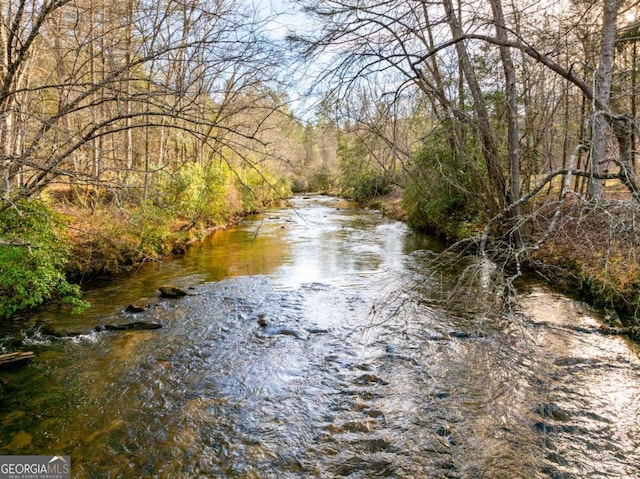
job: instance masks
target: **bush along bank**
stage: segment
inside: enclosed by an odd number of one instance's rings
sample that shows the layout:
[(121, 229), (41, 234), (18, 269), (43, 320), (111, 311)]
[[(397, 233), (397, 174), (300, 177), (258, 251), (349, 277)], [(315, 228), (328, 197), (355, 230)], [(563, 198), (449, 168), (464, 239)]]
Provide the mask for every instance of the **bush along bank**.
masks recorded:
[(116, 190), (65, 184), (52, 186), (37, 198), (16, 202), (15, 206), (0, 213), (0, 318), (9, 318), (17, 312), (36, 307), (46, 302), (59, 301), (72, 304), (78, 312), (89, 305), (83, 301), (79, 284), (125, 271), (133, 265), (184, 252), (188, 245), (203, 238), (212, 231), (237, 222), (245, 215), (261, 210), (277, 199), (289, 197), (291, 193), (288, 183), (255, 171), (217, 171), (215, 175), (202, 170), (197, 164), (189, 164), (170, 176), (157, 175), (143, 195), (143, 189), (135, 186)]

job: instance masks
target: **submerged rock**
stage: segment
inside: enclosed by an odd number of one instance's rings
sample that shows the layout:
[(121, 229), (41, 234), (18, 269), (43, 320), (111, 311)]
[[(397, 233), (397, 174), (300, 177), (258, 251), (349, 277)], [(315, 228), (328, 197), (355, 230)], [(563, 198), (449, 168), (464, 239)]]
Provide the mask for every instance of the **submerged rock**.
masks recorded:
[(270, 333), (270, 335), (286, 335), (295, 337), (297, 339), (306, 340), (306, 336), (303, 332), (287, 327), (281, 327), (273, 329)]
[(125, 312), (130, 313), (141, 313), (146, 311), (158, 305), (158, 298), (147, 298), (145, 297), (131, 303), (125, 308)]
[(271, 337), (279, 335), (291, 336), (295, 338), (303, 341), (307, 339), (305, 332), (297, 329), (286, 326), (269, 327), (267, 322), (264, 317), (260, 316), (258, 319), (258, 324), (264, 329), (264, 333), (259, 333), (258, 336), (263, 337)]
[(41, 334), (57, 338), (65, 338), (76, 337), (82, 335), (83, 333), (78, 331), (58, 330), (54, 328), (48, 324), (43, 324), (40, 328)]
[(138, 304), (132, 304), (134, 303), (130, 304), (125, 308), (125, 312), (132, 313), (138, 313), (145, 312), (148, 308), (149, 307)]
[(139, 313), (144, 312), (148, 310), (150, 306), (149, 303), (141, 302), (130, 303), (125, 309), (125, 312), (132, 313)]
[(330, 330), (326, 328), (315, 328), (311, 327), (309, 328), (305, 328), (305, 331), (311, 334), (325, 334), (330, 332)]

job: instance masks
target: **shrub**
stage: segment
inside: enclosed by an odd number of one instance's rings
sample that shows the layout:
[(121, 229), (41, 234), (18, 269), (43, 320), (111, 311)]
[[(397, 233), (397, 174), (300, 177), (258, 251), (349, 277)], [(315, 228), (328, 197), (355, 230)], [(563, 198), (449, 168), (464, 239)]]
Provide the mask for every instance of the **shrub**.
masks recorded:
[(194, 224), (199, 221), (208, 222), (222, 222), (227, 216), (227, 205), (226, 198), (229, 179), (231, 175), (228, 167), (224, 164), (211, 164), (205, 167), (198, 163), (188, 162), (172, 173), (166, 173), (158, 176), (153, 185), (152, 202), (155, 206), (182, 217)]
[(62, 219), (39, 200), (25, 201), (17, 203), (0, 214), (0, 292), (0, 317), (7, 318), (12, 316), (16, 311), (37, 306), (48, 300), (59, 299), (74, 306), (77, 311), (89, 305), (81, 300), (81, 293), (79, 287), (68, 282), (63, 270), (69, 256), (69, 245)]
[(321, 168), (313, 174), (310, 179), (308, 189), (313, 192), (324, 193), (329, 193), (333, 188), (333, 180), (331, 174), (327, 168)]
[(158, 255), (166, 253), (170, 249), (171, 243), (170, 239), (171, 233), (169, 229), (171, 218), (171, 214), (163, 209), (148, 203), (146, 203), (137, 208), (132, 211), (131, 224), (133, 227), (130, 233), (138, 241), (137, 250), (138, 257), (134, 261), (140, 261), (146, 259), (155, 259)]
[(424, 229), (454, 240), (472, 235), (482, 220), (484, 213), (484, 208), (481, 199), (482, 183), (480, 161), (472, 152), (464, 155), (459, 155), (452, 152), (446, 143), (436, 137), (417, 154), (409, 174), (404, 199), (404, 205), (407, 212), (409, 221), (413, 226)]
[(342, 194), (347, 197), (362, 203), (369, 203), (374, 199), (380, 196), (386, 195), (392, 191), (393, 185), (386, 177), (373, 170), (361, 172), (357, 177), (343, 175), (342, 183)]
[(273, 175), (266, 171), (259, 171), (250, 166), (240, 171), (237, 171), (237, 186), (241, 193), (242, 208), (246, 212), (256, 212), (262, 209), (276, 200), (286, 198), (291, 196), (291, 186), (288, 180), (284, 179), (276, 179)]
[(382, 166), (371, 160), (370, 156), (361, 140), (344, 138), (341, 143), (338, 150), (338, 155), (340, 159), (340, 186), (342, 195), (363, 203), (368, 203), (375, 198), (390, 193), (394, 185), (390, 180), (389, 175)]

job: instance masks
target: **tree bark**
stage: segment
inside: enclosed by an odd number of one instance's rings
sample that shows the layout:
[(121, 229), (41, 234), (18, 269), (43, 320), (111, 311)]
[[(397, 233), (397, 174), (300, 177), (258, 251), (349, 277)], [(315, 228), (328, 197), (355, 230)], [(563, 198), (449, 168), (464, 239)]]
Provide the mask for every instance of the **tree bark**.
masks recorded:
[[(615, 49), (615, 42), (617, 29), (616, 22), (618, 12), (619, 0), (604, 0), (599, 65), (596, 74), (594, 96), (600, 104), (595, 107), (593, 112), (592, 127), (593, 132), (591, 154), (591, 172), (600, 174), (606, 161), (607, 147), (607, 139), (611, 138), (608, 121), (605, 116), (609, 110), (613, 73), (613, 65)], [(588, 195), (589, 199), (601, 199), (604, 191), (604, 182), (593, 177), (589, 181)], [(620, 151), (621, 157), (624, 152)]]

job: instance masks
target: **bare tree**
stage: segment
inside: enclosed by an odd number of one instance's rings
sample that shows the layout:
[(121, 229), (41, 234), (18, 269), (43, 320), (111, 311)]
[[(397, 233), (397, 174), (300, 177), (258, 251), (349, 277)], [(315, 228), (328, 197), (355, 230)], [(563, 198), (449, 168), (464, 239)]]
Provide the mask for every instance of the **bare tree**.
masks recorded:
[[(606, 179), (616, 179), (626, 186), (634, 198), (640, 201), (640, 192), (633, 168), (634, 150), (633, 118), (610, 102), (614, 67), (614, 47), (616, 40), (616, 19), (619, 3), (613, 0), (604, 2), (602, 21), (596, 32), (600, 39), (597, 80), (594, 88), (589, 68), (582, 68), (574, 56), (567, 55), (565, 64), (555, 52), (562, 37), (567, 50), (569, 39), (580, 41), (580, 24), (587, 19), (598, 19), (595, 8), (567, 10), (566, 16), (571, 22), (549, 16), (542, 22), (530, 20), (525, 31), (522, 20), (526, 10), (512, 12), (516, 25), (508, 25), (500, 0), (491, 1), (489, 12), (480, 5), (442, 0), (440, 4), (421, 1), (397, 2), (336, 0), (322, 3), (304, 2), (306, 9), (318, 23), (317, 36), (290, 36), (310, 57), (321, 58), (331, 56), (333, 68), (323, 71), (321, 79), (331, 83), (331, 94), (349, 104), (348, 96), (372, 84), (377, 86), (369, 91), (379, 98), (402, 98), (402, 92), (418, 89), (431, 100), (434, 114), (427, 121), (431, 126), (455, 123), (473, 125), (482, 149), (486, 178), (483, 199), (495, 221), (490, 222), (498, 233), (502, 229), (495, 222), (511, 215), (512, 220), (520, 217), (522, 208), (533, 192), (541, 193), (540, 183), (522, 185), (520, 174), (523, 167), (529, 171), (531, 180), (540, 179), (548, 192), (559, 171), (591, 180), (597, 185)], [(591, 103), (593, 128), (592, 168), (577, 168), (584, 147), (575, 148), (568, 137), (556, 134), (557, 112), (563, 98), (567, 110), (571, 98), (584, 98)], [(488, 105), (493, 92), (475, 61), (480, 48), (499, 53), (504, 75), (501, 86), (505, 100), (506, 143), (504, 150), (497, 138), (496, 104)], [(524, 121), (529, 163), (522, 165), (520, 157), (520, 122), (523, 117), (518, 110), (518, 68), (522, 68), (525, 96)], [(462, 84), (452, 64), (452, 49), (467, 87), (458, 89), (458, 99), (451, 85)], [(555, 171), (554, 154), (564, 157), (564, 168)], [(612, 167), (604, 170), (603, 161), (607, 152), (612, 156)], [(547, 161), (538, 164), (536, 157), (544, 145)], [(581, 125), (577, 125), (575, 141), (582, 144)], [(466, 95), (472, 99), (472, 115), (466, 109)], [(510, 178), (508, 192), (504, 172), (507, 164)], [(461, 137), (451, 134), (451, 144), (454, 148)], [(575, 151), (572, 167), (567, 159), (570, 151)], [(566, 82), (565, 92), (555, 92), (562, 82)], [(519, 65), (514, 60), (513, 51), (520, 52)], [(568, 112), (565, 112), (565, 132), (569, 129)], [(533, 103), (532, 87), (540, 93)], [(530, 193), (521, 198), (523, 188)], [(550, 28), (558, 28), (556, 37)], [(439, 169), (435, 159), (431, 167)], [(448, 69), (446, 78), (440, 73)]]
[[(125, 0), (111, 4), (78, 0), (9, 0), (0, 6), (0, 136), (4, 149), (0, 158), (3, 178), (0, 210), (6, 209), (16, 198), (29, 197), (57, 178), (63, 177), (92, 184), (111, 184), (119, 187), (122, 178), (137, 184), (137, 178), (166, 167), (166, 147), (171, 143), (175, 148), (174, 163), (194, 159), (190, 145), (221, 150), (221, 144), (232, 150), (252, 139), (259, 143), (255, 129), (241, 127), (251, 102), (232, 102), (241, 92), (274, 79), (278, 59), (260, 33), (262, 18), (241, 3), (201, 0), (187, 4), (170, 0), (152, 4)], [(153, 161), (148, 153), (137, 154), (133, 145), (156, 148)], [(31, 68), (35, 58), (41, 70)], [(266, 114), (262, 105), (255, 114)], [(145, 157), (143, 166), (138, 163), (138, 157)]]

